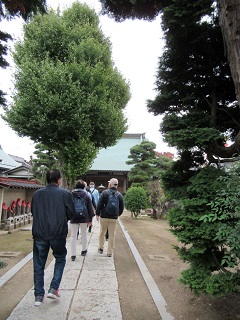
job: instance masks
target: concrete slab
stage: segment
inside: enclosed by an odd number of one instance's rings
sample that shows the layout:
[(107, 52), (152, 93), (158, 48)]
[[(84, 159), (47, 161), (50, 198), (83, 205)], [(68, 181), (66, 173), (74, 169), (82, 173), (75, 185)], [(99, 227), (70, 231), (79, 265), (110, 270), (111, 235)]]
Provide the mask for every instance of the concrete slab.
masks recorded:
[[(45, 299), (43, 304), (38, 307), (34, 307), (34, 292), (32, 287), (13, 311), (8, 320), (20, 320), (18, 319), (30, 320), (34, 319), (39, 320), (71, 320), (75, 319), (80, 320), (106, 320), (122, 320), (118, 291), (118, 285), (113, 257), (107, 257), (98, 253), (98, 238), (100, 230), (99, 224), (96, 224), (88, 235), (88, 252), (85, 257), (81, 256), (82, 247), (80, 238), (77, 242), (77, 256), (75, 261), (71, 261), (71, 237), (67, 243), (67, 248), (68, 252), (66, 260), (66, 264), (61, 284), (59, 290), (61, 296), (59, 300)], [(49, 288), (54, 269), (54, 259), (49, 265), (45, 271), (45, 285), (46, 295)]]
[(111, 291), (109, 292), (105, 291), (80, 289), (81, 290), (76, 290), (73, 302), (69, 316), (67, 320), (87, 320), (85, 319), (92, 320), (121, 320), (122, 318), (119, 300), (117, 291), (113, 292)]
[(0, 252), (0, 257), (14, 257), (18, 256), (21, 252)]
[(116, 275), (116, 273), (113, 269), (112, 271), (108, 270), (89, 270), (85, 268), (84, 268), (81, 274), (81, 276), (77, 285), (77, 289), (85, 288), (86, 290), (90, 290), (97, 291), (102, 293), (106, 291), (109, 292), (118, 291), (118, 285)]
[(61, 293), (61, 300), (56, 300), (45, 298), (43, 304), (38, 307), (34, 306), (33, 290), (30, 290), (24, 297), (13, 311), (8, 319), (14, 320), (18, 320), (22, 319), (27, 320), (34, 320), (32, 319), (41, 320), (54, 319), (64, 320), (66, 319), (66, 315), (71, 304), (72, 294), (73, 296), (73, 291), (69, 290), (63, 290)]

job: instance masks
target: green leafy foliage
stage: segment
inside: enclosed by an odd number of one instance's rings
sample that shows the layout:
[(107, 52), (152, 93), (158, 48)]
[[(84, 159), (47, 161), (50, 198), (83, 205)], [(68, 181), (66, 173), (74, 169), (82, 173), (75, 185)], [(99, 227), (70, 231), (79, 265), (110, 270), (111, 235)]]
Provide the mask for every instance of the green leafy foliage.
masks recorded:
[[(152, 2), (141, 0), (132, 1), (102, 0), (103, 11), (113, 15), (118, 21), (129, 17), (150, 19), (161, 11), (162, 17), (162, 27), (166, 44), (163, 55), (160, 56), (155, 88), (158, 96), (153, 100), (149, 100), (147, 106), (149, 111), (156, 115), (163, 115), (161, 130), (165, 141), (170, 145), (177, 148), (179, 152), (179, 160), (161, 176), (166, 196), (171, 200), (178, 199), (179, 206), (170, 210), (168, 215), (172, 231), (182, 243), (182, 247), (176, 247), (181, 258), (189, 264), (189, 268), (182, 272), (180, 281), (188, 286), (196, 293), (209, 293), (216, 296), (237, 291), (239, 284), (239, 272), (237, 266), (239, 262), (239, 228), (238, 219), (239, 213), (238, 190), (227, 173), (220, 169), (220, 163), (233, 161), (239, 154), (240, 141), (239, 136), (239, 109), (236, 98), (234, 85), (225, 52), (218, 14), (221, 10), (227, 13), (229, 8), (224, 1), (206, 0), (167, 0)], [(235, 52), (238, 42), (227, 39), (231, 32), (227, 29), (224, 33), (228, 44), (232, 43), (228, 51)], [(238, 8), (232, 22), (233, 25), (238, 25)], [(229, 23), (224, 23), (223, 28), (229, 28)], [(231, 140), (230, 146), (225, 145), (227, 140)], [(236, 88), (240, 85), (236, 82)]]
[(130, 149), (130, 154), (127, 158), (132, 159), (126, 162), (127, 164), (131, 164), (135, 165), (131, 169), (129, 175), (129, 179), (131, 183), (132, 181), (132, 186), (141, 186), (146, 188), (148, 182), (155, 180), (159, 180), (164, 171), (172, 165), (173, 160), (165, 156), (157, 157), (156, 150), (155, 152), (156, 145), (154, 142), (148, 141), (144, 141), (140, 144), (135, 146)]
[(239, 229), (240, 225), (239, 220), (239, 178), (238, 174), (227, 171), (210, 166), (197, 170), (193, 176), (188, 180), (188, 185), (185, 189), (185, 199), (182, 194), (179, 202), (179, 206), (170, 210), (168, 217), (171, 231), (183, 245), (175, 247), (180, 257), (185, 261), (189, 263), (189, 268), (181, 273), (180, 282), (189, 286), (195, 293), (199, 293), (203, 292), (218, 296), (224, 295), (228, 292), (237, 292), (239, 284), (238, 268), (239, 260), (240, 244)]
[[(29, 19), (29, 17), (37, 13), (46, 13), (46, 0), (40, 0), (39, 1), (31, 0), (26, 1), (20, 0), (2, 0), (0, 3), (0, 21), (5, 19), (9, 20), (15, 17), (21, 17), (25, 20)], [(8, 41), (13, 40), (12, 36), (8, 33), (0, 31), (0, 68), (5, 68), (9, 66), (9, 64), (5, 58), (8, 52)], [(0, 90), (0, 106), (6, 106), (7, 102), (5, 98), (6, 93)]]
[(146, 191), (141, 187), (130, 187), (126, 192), (126, 194), (124, 200), (125, 206), (127, 210), (131, 211), (134, 215), (135, 217), (139, 214), (141, 210), (147, 208), (148, 203), (148, 199)]
[(54, 168), (58, 168), (60, 167), (59, 160), (58, 162), (59, 155), (53, 150), (47, 148), (47, 147), (40, 143), (39, 143), (35, 145), (35, 149), (34, 154), (36, 157), (32, 159), (31, 158), (32, 169), (34, 174), (36, 178), (40, 180), (42, 184), (46, 184), (45, 177), (45, 173), (49, 170)]
[(99, 19), (96, 13), (86, 5), (77, 2), (62, 13), (52, 11), (43, 16), (39, 15), (33, 18), (29, 24), (24, 27), (24, 40), (17, 42), (13, 55), (17, 67), (15, 75), (15, 89), (12, 106), (5, 108), (5, 118), (13, 130), (17, 131), (20, 136), (27, 136), (36, 142), (42, 143), (50, 149), (57, 151), (64, 165), (65, 172), (72, 177), (84, 174), (91, 164), (99, 148), (105, 148), (115, 144), (116, 140), (121, 138), (126, 129), (126, 121), (123, 111), (130, 97), (129, 85), (114, 66), (111, 57), (111, 46), (109, 39), (105, 37), (99, 25)]
[(236, 169), (232, 168), (228, 175), (223, 177), (218, 178), (220, 183), (221, 183), (221, 187), (218, 191), (215, 198), (208, 204), (211, 206), (211, 213), (202, 216), (200, 220), (211, 225), (215, 224), (219, 224), (219, 227), (216, 233), (214, 240), (220, 243), (222, 248), (224, 248), (224, 255), (221, 260), (220, 264), (229, 268), (235, 268), (234, 272), (236, 272), (236, 267), (238, 267), (240, 256), (240, 206), (239, 202), (240, 188), (239, 167), (234, 168)]
[(136, 18), (143, 19), (141, 18), (150, 20), (154, 19), (159, 12), (162, 8), (165, 1), (154, 0), (150, 2), (146, 0), (138, 0), (134, 1), (128, 0), (100, 0), (102, 5), (102, 9), (103, 13), (107, 14), (111, 17), (114, 17), (116, 21), (122, 21), (126, 19), (134, 19)]
[(7, 263), (1, 260), (0, 261), (0, 268), (2, 268), (6, 266), (7, 264)]
[(150, 181), (147, 186), (147, 192), (149, 199), (149, 203), (151, 207), (151, 208), (155, 209), (163, 204), (166, 200), (163, 188), (161, 186), (161, 182), (158, 180), (153, 180), (155, 181)]

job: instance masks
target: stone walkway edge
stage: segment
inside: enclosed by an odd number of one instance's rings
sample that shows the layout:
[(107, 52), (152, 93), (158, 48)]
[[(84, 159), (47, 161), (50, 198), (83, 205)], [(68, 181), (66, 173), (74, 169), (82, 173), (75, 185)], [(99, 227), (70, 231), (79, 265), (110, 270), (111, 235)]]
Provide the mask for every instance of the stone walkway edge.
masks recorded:
[[(66, 265), (59, 291), (61, 296), (59, 300), (54, 300), (45, 298), (43, 304), (38, 307), (34, 307), (34, 293), (33, 288), (29, 290), (12, 312), (7, 320), (18, 320), (22, 319), (27, 320), (45, 320), (49, 319), (54, 320), (116, 320), (122, 320), (118, 291), (118, 285), (113, 257), (107, 257), (106, 252), (107, 242), (105, 242), (105, 249), (103, 254), (98, 254), (98, 238), (100, 230), (100, 225), (96, 221), (91, 233), (88, 233), (88, 254), (84, 257), (81, 256), (81, 240), (77, 240), (77, 256), (75, 261), (71, 261), (70, 238), (67, 243), (68, 252)], [(162, 320), (175, 320), (166, 310), (167, 304), (129, 235), (119, 217), (119, 223), (130, 248), (155, 304), (158, 310)], [(7, 281), (29, 261), (33, 257), (31, 253), (17, 265), (0, 278), (0, 287)], [(54, 265), (54, 259), (45, 270), (45, 291), (47, 292), (52, 277)]]
[[(49, 299), (45, 298), (43, 304), (38, 307), (34, 306), (34, 293), (33, 288), (29, 290), (12, 312), (8, 320), (64, 320), (93, 320), (97, 319), (106, 320), (122, 320), (118, 291), (118, 285), (113, 257), (107, 257), (106, 252), (100, 255), (98, 252), (98, 238), (100, 230), (99, 223), (96, 222), (92, 229), (92, 233), (88, 233), (88, 252), (85, 257), (81, 256), (81, 238), (77, 242), (77, 256), (75, 261), (71, 261), (70, 238), (67, 243), (67, 247), (68, 251), (67, 260), (61, 284), (59, 290), (61, 296), (59, 300)], [(45, 289), (46, 293), (49, 288), (54, 268), (54, 259), (45, 270)]]

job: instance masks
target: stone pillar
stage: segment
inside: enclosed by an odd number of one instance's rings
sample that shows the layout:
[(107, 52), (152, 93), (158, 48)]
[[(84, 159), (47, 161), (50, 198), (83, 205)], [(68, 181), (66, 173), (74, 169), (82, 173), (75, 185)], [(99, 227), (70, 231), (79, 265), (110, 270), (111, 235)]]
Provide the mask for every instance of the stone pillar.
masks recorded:
[(24, 225), (27, 225), (28, 223), (28, 215), (26, 212), (24, 215)]
[(5, 225), (7, 217), (7, 211), (6, 202), (3, 202), (2, 206), (1, 219), (1, 227), (0, 227), (1, 229), (5, 229)]
[(28, 224), (31, 224), (32, 222), (32, 214), (30, 211), (28, 214)]
[(5, 229), (7, 231), (9, 231), (14, 229), (14, 218), (13, 217), (9, 217), (8, 219), (7, 217)]
[(17, 229), (19, 226), (19, 220), (18, 216), (15, 216), (13, 219), (14, 229)]
[(19, 227), (22, 227), (24, 224), (24, 215), (19, 215)]

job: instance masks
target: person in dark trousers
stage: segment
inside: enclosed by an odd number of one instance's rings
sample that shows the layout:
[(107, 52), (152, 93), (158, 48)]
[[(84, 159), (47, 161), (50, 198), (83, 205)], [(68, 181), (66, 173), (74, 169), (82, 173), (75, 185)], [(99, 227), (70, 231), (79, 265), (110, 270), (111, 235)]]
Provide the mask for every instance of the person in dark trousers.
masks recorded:
[[(100, 218), (100, 227), (99, 244), (98, 251), (101, 255), (103, 252), (104, 244), (105, 240), (105, 236), (108, 229), (108, 241), (107, 256), (110, 257), (112, 256), (113, 248), (114, 248), (115, 236), (116, 224), (118, 217), (123, 213), (124, 207), (123, 197), (121, 193), (117, 191), (118, 184), (118, 180), (116, 178), (112, 178), (109, 182), (108, 189), (103, 191), (100, 196), (97, 207), (96, 214), (96, 218), (98, 222)], [(118, 207), (116, 211), (111, 212), (108, 209), (108, 201), (111, 194), (114, 194), (117, 198)]]
[(85, 182), (82, 180), (78, 180), (75, 186), (75, 188), (72, 192), (73, 197), (79, 197), (83, 199), (85, 203), (87, 211), (87, 214), (84, 216), (75, 216), (70, 220), (72, 230), (71, 249), (71, 257), (72, 261), (75, 261), (76, 257), (76, 242), (78, 235), (79, 227), (81, 231), (82, 244), (82, 248), (81, 255), (84, 256), (87, 254), (87, 229), (92, 223), (92, 219), (94, 215), (93, 207), (91, 199), (89, 195), (85, 190)]
[(52, 252), (55, 259), (55, 263), (53, 276), (47, 296), (49, 298), (58, 299), (60, 296), (58, 291), (66, 262), (67, 249), (66, 248), (66, 239), (68, 232), (68, 220), (70, 220), (75, 212), (71, 193), (66, 190), (60, 188), (61, 184), (61, 174), (59, 170), (56, 169), (47, 171), (46, 176), (47, 186), (36, 191), (33, 196), (31, 204), (31, 210), (33, 218), (32, 230), (33, 242), (33, 256), (34, 278), (34, 284), (35, 306), (41, 305), (43, 301), (45, 293), (44, 284), (44, 270), (50, 248), (52, 249)]

